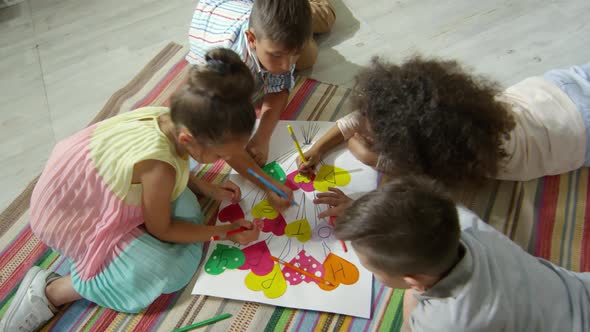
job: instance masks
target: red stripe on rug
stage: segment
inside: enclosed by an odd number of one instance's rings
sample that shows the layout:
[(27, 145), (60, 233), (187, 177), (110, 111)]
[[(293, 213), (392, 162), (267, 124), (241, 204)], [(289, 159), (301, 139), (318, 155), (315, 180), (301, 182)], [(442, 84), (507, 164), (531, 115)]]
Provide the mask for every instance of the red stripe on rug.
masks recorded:
[(17, 237), (1, 254), (0, 266), (0, 270), (3, 270), (8, 263), (13, 259), (25, 243), (29, 241), (32, 235), (31, 228), (27, 225), (20, 233)]
[(586, 197), (584, 217), (583, 232), (581, 247), (580, 268), (580, 272), (585, 272), (590, 271), (590, 223), (589, 225), (590, 217), (590, 177), (589, 177), (586, 190), (587, 194)]
[(551, 249), (557, 203), (559, 192), (560, 176), (549, 176), (544, 178), (543, 187), (543, 196), (541, 200), (542, 202), (539, 206), (543, 208), (539, 215), (538, 230), (538, 234), (535, 253), (536, 256), (549, 260), (551, 255)]
[(171, 303), (175, 298), (175, 293), (170, 294), (166, 294), (162, 295), (151, 304), (143, 315), (143, 316), (134, 329), (134, 331), (144, 332), (152, 329), (156, 323), (160, 320), (162, 313), (168, 308)]
[(283, 120), (289, 120), (294, 119), (302, 105), (302, 101), (304, 101), (318, 83), (318, 81), (311, 79), (306, 79), (291, 100), (282, 113), (280, 118)]
[(134, 109), (147, 106), (151, 104), (170, 83), (176, 76), (180, 72), (189, 64), (184, 58), (176, 64), (165, 76), (157, 85), (154, 89), (148, 93), (148, 95), (137, 104), (133, 106), (133, 110)]
[(95, 322), (92, 326), (88, 331), (94, 332), (95, 331), (99, 332), (106, 331), (107, 329), (111, 324), (117, 316), (120, 313), (116, 311), (111, 309), (107, 309), (103, 311), (103, 312), (95, 321)]
[(10, 292), (22, 279), (26, 273), (35, 262), (39, 259), (48, 248), (43, 243), (39, 242), (31, 251), (23, 261), (2, 284), (0, 290), (0, 299), (4, 300)]

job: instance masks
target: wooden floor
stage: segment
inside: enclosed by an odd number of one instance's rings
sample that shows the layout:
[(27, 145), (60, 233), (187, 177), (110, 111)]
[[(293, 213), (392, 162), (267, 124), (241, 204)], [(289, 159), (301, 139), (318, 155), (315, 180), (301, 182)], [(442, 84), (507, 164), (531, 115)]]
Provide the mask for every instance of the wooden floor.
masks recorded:
[[(178, 0), (29, 0), (0, 11), (0, 209), (4, 209), (32, 178), (40, 172), (52, 148), (57, 141), (81, 129), (98, 111), (112, 93), (125, 84), (169, 41), (186, 44), (188, 27), (196, 1)], [(320, 38), (320, 53), (318, 63), (307, 75), (320, 80), (352, 86), (355, 73), (376, 54), (397, 61), (415, 53), (455, 58), (506, 85), (551, 68), (590, 61), (590, 1), (492, 0), (483, 1), (463, 0), (334, 0), (338, 18), (333, 32)]]

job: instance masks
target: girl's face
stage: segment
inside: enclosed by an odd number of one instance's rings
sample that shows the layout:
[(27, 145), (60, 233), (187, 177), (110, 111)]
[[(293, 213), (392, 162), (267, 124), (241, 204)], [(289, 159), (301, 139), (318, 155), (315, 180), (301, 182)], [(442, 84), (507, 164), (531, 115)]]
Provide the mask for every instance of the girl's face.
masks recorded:
[(234, 156), (244, 151), (245, 147), (249, 140), (249, 136), (245, 136), (241, 137), (233, 138), (224, 143), (218, 144), (209, 144), (203, 143), (196, 139), (194, 139), (189, 143), (185, 145), (185, 147), (191, 157), (199, 163), (212, 163), (220, 159), (225, 160), (229, 160)]

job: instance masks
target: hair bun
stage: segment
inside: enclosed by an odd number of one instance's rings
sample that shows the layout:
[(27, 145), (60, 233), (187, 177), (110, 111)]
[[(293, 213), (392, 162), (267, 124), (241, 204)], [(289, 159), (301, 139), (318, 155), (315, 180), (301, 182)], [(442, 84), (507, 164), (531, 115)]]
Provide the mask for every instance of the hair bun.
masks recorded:
[(254, 91), (254, 81), (253, 76), (250, 70), (237, 54), (230, 49), (216, 48), (207, 52), (205, 58), (206, 64), (202, 66), (194, 66), (191, 70), (188, 81), (189, 88), (188, 89), (194, 93), (218, 98), (222, 101), (229, 102), (243, 101), (248, 102)]
[(223, 75), (227, 74), (231, 72), (231, 65), (227, 63), (220, 59), (212, 59), (208, 57), (206, 59), (206, 64), (207, 68), (219, 74)]

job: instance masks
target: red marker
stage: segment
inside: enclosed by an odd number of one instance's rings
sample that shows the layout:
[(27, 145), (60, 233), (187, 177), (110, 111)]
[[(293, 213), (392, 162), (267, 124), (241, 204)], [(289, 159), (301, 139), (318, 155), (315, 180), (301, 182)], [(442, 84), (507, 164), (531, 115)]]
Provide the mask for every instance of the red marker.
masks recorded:
[[(345, 253), (349, 252), (348, 251), (347, 247), (344, 241), (340, 240), (341, 246)], [(330, 224), (333, 226), (335, 226), (336, 217), (334, 216), (330, 216), (329, 219)]]
[[(231, 235), (239, 233), (244, 231), (249, 230), (249, 229), (243, 226), (241, 226), (241, 227), (231, 231), (227, 232), (224, 237), (226, 239)], [(223, 239), (218, 235), (215, 235), (211, 237), (211, 241), (219, 240)]]

